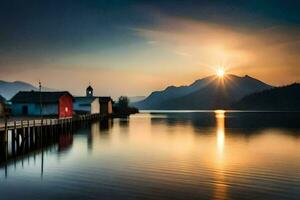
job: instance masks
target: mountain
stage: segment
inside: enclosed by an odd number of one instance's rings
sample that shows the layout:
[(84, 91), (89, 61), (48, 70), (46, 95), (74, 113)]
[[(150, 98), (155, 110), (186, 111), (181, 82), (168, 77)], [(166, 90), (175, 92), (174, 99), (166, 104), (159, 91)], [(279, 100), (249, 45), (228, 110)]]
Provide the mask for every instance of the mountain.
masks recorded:
[(196, 81), (190, 85), (177, 87), (173, 86), (168, 87), (164, 90), (151, 93), (151, 95), (144, 100), (133, 104), (140, 109), (171, 109), (178, 110), (189, 109), (193, 110), (198, 109), (214, 109), (229, 108), (232, 103), (235, 102), (245, 96), (250, 94), (254, 92), (258, 92), (263, 90), (272, 88), (272, 86), (266, 84), (260, 81), (249, 76), (240, 77), (235, 75), (227, 75), (221, 79), (215, 76), (210, 76)]
[(131, 96), (133, 97), (129, 97), (130, 103), (133, 103), (144, 100), (146, 97), (147, 96)]
[[(25, 91), (38, 90), (38, 88), (28, 83), (20, 81), (9, 82), (1, 80), (0, 81), (0, 95), (1, 95), (8, 100), (13, 96), (20, 91)], [(47, 91), (52, 91), (52, 89), (46, 88), (43, 87), (42, 90)]]
[(159, 108), (161, 103), (169, 100), (172, 99), (186, 95), (198, 90), (204, 87), (210, 82), (212, 81), (214, 77), (210, 76), (203, 79), (198, 80), (188, 86), (179, 86), (181, 87), (171, 86), (167, 87), (165, 90), (161, 91), (157, 91), (153, 92), (145, 99), (143, 101), (137, 102), (133, 105), (141, 109), (157, 109)]
[(300, 85), (299, 83), (295, 83), (287, 86), (279, 87), (278, 87), (267, 90), (249, 95), (243, 98), (231, 106), (235, 109), (252, 110), (270, 110), (293, 111), (300, 111)]
[(0, 94), (0, 102), (6, 102), (6, 99), (2, 96)]

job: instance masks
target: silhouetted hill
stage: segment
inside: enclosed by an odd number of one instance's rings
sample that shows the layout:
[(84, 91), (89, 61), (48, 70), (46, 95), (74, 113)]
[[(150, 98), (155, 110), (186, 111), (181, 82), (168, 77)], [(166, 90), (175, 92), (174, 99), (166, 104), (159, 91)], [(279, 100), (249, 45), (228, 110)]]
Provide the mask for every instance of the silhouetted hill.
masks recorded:
[(300, 111), (300, 84), (296, 83), (294, 83), (294, 84), (282, 87), (278, 87), (260, 92), (249, 95), (243, 98), (232, 106), (232, 108), (236, 109), (249, 110), (270, 110), (293, 111)]
[(164, 91), (154, 92), (148, 97), (144, 100), (140, 102), (133, 104), (140, 109), (172, 109), (176, 110), (191, 109), (191, 110), (198, 109), (222, 109), (229, 108), (232, 103), (238, 100), (246, 95), (263, 90), (272, 88), (272, 86), (266, 84), (260, 81), (249, 76), (241, 77), (233, 75), (228, 75), (223, 79), (218, 78), (215, 76), (210, 76), (206, 78), (195, 81), (194, 83), (188, 86), (184, 86), (178, 87), (172, 86), (165, 89)]
[(2, 96), (0, 94), (0, 102), (6, 102), (6, 99)]
[(147, 98), (142, 101), (132, 104), (140, 109), (158, 109), (162, 103), (175, 98), (181, 97), (183, 96), (191, 93), (205, 87), (209, 82), (213, 81), (214, 78), (215, 77), (211, 76), (206, 78), (195, 81), (194, 83), (188, 86), (180, 86), (178, 87), (174, 86), (170, 86), (165, 89), (166, 90), (152, 92)]
[[(18, 92), (21, 91), (26, 91), (37, 90), (39, 89), (30, 84), (25, 82), (19, 81), (9, 82), (0, 80), (0, 95), (1, 95), (8, 100)], [(51, 91), (52, 89), (47, 88), (43, 88), (43, 90), (47, 91)]]
[(130, 101), (130, 103), (132, 103), (144, 100), (146, 97), (147, 96), (131, 96), (133, 97), (128, 97)]

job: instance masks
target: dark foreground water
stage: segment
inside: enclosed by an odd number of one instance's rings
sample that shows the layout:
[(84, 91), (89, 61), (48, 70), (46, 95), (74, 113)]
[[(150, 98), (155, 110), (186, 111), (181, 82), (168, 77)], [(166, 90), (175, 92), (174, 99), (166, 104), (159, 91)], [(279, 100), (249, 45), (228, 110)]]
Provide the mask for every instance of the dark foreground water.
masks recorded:
[(263, 200), (300, 199), (300, 118), (297, 113), (246, 113), (222, 112), (214, 112), (192, 113), (188, 112), (180, 113), (166, 113), (140, 114), (133, 116), (129, 119), (120, 119), (99, 123), (95, 123), (72, 134), (63, 136), (57, 144), (26, 156), (20, 157), (6, 165), (2, 165), (0, 169), (0, 199), (99, 199), (238, 199), (259, 199)]

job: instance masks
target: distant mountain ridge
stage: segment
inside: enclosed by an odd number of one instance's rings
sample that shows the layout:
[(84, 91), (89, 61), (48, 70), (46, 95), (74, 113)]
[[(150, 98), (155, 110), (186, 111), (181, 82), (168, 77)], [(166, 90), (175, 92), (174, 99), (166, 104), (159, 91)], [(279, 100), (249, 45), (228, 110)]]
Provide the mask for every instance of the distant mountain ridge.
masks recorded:
[(144, 100), (146, 97), (147, 96), (130, 96), (132, 97), (128, 97), (130, 101), (130, 103), (132, 103)]
[(134, 105), (142, 109), (146, 109), (157, 108), (160, 103), (167, 100), (177, 98), (188, 94), (198, 90), (199, 89), (200, 89), (206, 85), (211, 81), (213, 77), (212, 76), (201, 79), (200, 79), (196, 81), (190, 85), (186, 86), (180, 86), (178, 87), (174, 86), (170, 86), (165, 89), (166, 90), (152, 92), (147, 98), (142, 101), (138, 102), (137, 101)]
[(198, 109), (224, 109), (229, 108), (232, 103), (235, 102), (243, 97), (252, 93), (261, 91), (272, 88), (272, 86), (253, 78), (249, 76), (240, 77), (235, 75), (228, 75), (222, 79), (218, 78), (215, 76), (210, 76), (196, 81), (190, 85), (177, 87), (173, 86), (168, 86), (165, 90), (161, 91), (157, 91), (150, 94), (145, 100), (133, 104), (140, 109), (156, 109), (160, 110), (165, 109), (171, 110)]
[(6, 99), (2, 96), (0, 94), (0, 102), (6, 102)]
[[(20, 91), (25, 91), (38, 90), (38, 88), (28, 83), (20, 81), (9, 82), (7, 81), (0, 80), (0, 95), (1, 95), (8, 100), (10, 100), (14, 95)], [(53, 89), (43, 87), (42, 90), (45, 91), (53, 91)]]
[(287, 86), (273, 88), (268, 90), (264, 90), (264, 91), (251, 94), (247, 96), (246, 96), (237, 102), (232, 105), (232, 108), (236, 109), (249, 110), (270, 110), (293, 111), (300, 111), (300, 85), (299, 83), (295, 83)]

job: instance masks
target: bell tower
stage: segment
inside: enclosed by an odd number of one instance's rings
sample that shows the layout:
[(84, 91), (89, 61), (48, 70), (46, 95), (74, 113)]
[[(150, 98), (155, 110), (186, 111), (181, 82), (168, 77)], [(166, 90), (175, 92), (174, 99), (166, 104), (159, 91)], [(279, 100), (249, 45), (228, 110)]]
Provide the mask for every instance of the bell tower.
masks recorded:
[(89, 97), (93, 97), (93, 89), (90, 84), (89, 85), (86, 89), (86, 96)]

